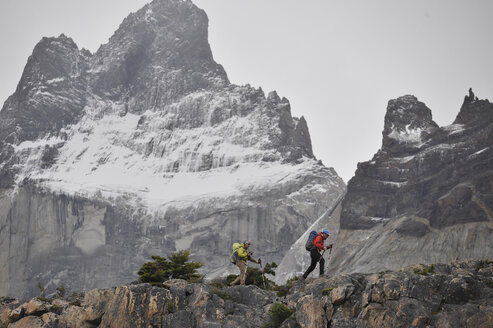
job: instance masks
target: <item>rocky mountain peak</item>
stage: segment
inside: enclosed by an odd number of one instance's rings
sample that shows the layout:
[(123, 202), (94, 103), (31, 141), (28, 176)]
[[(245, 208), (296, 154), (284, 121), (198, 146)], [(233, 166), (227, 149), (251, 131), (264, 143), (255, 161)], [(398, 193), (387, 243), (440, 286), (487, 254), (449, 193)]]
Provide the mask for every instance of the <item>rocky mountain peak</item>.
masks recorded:
[(58, 37), (43, 37), (41, 41), (36, 45), (31, 56), (30, 56), (18, 86), (17, 92), (21, 93), (38, 83), (49, 83), (56, 79), (69, 78), (81, 73), (72, 64), (72, 60), (67, 60), (81, 56), (80, 55), (78, 47), (72, 39), (62, 34)]
[(464, 101), (459, 113), (455, 119), (454, 124), (466, 124), (471, 125), (484, 123), (493, 119), (493, 106), (487, 99), (481, 100), (475, 95), (471, 87), (469, 90), (469, 94), (465, 96)]
[[(208, 18), (204, 11), (193, 5), (190, 1), (162, 0), (157, 0), (148, 4), (141, 9), (127, 17), (107, 43), (100, 48), (95, 55), (92, 62), (92, 72), (97, 75), (93, 88), (98, 92), (110, 93), (113, 97), (125, 96), (136, 97), (140, 100), (152, 98), (157, 106), (168, 104), (179, 97), (199, 89), (212, 89), (228, 85), (229, 81), (223, 67), (214, 61), (208, 40)], [(138, 105), (132, 106), (134, 110), (139, 111), (145, 109)], [(164, 81), (164, 85), (157, 82)]]
[(15, 92), (4, 104), (2, 111), (2, 119), (0, 123), (0, 139), (12, 144), (16, 144), (25, 140), (32, 140), (47, 133), (58, 131), (62, 125), (72, 123), (80, 116), (84, 105), (85, 81), (85, 76), (91, 54), (86, 50), (80, 51), (74, 41), (62, 33), (59, 37), (45, 37), (35, 46), (32, 54), (29, 58)]
[(487, 258), (493, 249), (492, 229), (493, 215), (493, 166), (493, 150), (491, 143), (493, 132), (493, 106), (486, 100), (478, 100), (471, 89), (454, 124), (437, 128), (432, 120), (430, 110), (413, 96), (406, 96), (389, 102), (385, 123), (383, 146), (370, 161), (359, 163), (355, 176), (348, 182), (348, 191), (342, 204), (340, 230), (337, 242), (339, 246), (332, 258), (333, 267), (356, 271), (375, 270), (413, 263), (429, 263), (439, 260), (450, 260), (458, 258)]
[[(272, 92), (266, 97), (262, 89), (231, 84), (222, 66), (214, 61), (207, 38), (208, 19), (205, 13), (189, 1), (155, 0), (127, 17), (107, 43), (94, 54), (79, 49), (73, 41), (64, 35), (43, 39), (33, 52), (16, 93), (10, 97), (0, 115), (0, 195), (9, 200), (0, 209), (0, 225), (0, 259), (12, 259), (0, 272), (0, 293), (7, 290), (17, 294), (32, 294), (40, 280), (50, 289), (60, 282), (77, 289), (113, 285), (117, 281), (134, 280), (136, 269), (152, 255), (166, 255), (177, 250), (190, 249), (192, 256), (207, 264), (203, 269), (210, 279), (228, 273), (235, 268), (229, 265), (231, 243), (249, 238), (258, 248), (260, 254), (278, 262), (295, 239), (345, 192), (345, 186), (334, 170), (323, 166), (314, 158), (306, 120), (292, 117), (289, 101)], [(82, 267), (90, 267), (93, 273), (81, 275)], [(95, 263), (109, 263), (103, 267)]]
[(383, 149), (393, 152), (398, 152), (408, 148), (419, 148), (430, 132), (439, 126), (432, 120), (432, 114), (430, 109), (423, 103), (419, 101), (415, 96), (410, 95), (406, 95), (389, 101), (385, 118), (385, 123), (383, 133)]

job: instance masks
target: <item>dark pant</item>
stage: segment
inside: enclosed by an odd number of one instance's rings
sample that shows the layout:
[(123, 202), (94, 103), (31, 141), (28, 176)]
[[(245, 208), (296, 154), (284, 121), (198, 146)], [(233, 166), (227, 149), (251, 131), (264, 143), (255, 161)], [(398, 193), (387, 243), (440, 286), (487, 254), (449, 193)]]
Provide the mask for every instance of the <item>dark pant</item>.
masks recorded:
[(324, 266), (325, 262), (321, 255), (316, 247), (315, 247), (310, 251), (311, 263), (309, 267), (305, 273), (303, 274), (303, 278), (307, 278), (310, 273), (314, 270), (318, 262), (320, 262), (319, 268), (320, 270), (320, 275), (324, 275)]

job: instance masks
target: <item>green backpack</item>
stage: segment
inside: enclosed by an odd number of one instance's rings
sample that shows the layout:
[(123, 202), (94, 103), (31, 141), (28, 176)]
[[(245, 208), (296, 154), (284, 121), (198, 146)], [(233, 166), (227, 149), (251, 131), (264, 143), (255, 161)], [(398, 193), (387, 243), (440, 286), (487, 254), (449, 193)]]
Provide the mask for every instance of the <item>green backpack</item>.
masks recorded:
[(241, 245), (242, 244), (237, 242), (233, 244), (232, 249), (232, 254), (230, 258), (231, 262), (232, 263), (236, 265), (236, 264), (238, 261), (238, 249), (239, 249)]

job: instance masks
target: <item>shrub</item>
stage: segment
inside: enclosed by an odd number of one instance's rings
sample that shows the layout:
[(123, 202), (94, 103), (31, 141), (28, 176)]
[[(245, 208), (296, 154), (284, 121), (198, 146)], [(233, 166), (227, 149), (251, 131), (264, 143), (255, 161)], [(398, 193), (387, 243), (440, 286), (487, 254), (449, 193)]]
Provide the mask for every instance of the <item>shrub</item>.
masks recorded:
[(167, 305), (167, 309), (168, 313), (172, 313), (176, 312), (177, 308), (176, 310), (176, 305), (172, 302), (168, 302)]
[(420, 274), (424, 276), (426, 276), (430, 274), (435, 274), (435, 264), (425, 265), (427, 264), (419, 264), (421, 265), (421, 269), (419, 268), (414, 268), (414, 273)]
[(78, 299), (75, 300), (70, 302), (69, 305), (81, 307), (81, 301)]
[(295, 310), (287, 307), (286, 305), (279, 303), (275, 303), (269, 311), (270, 317), (270, 322), (263, 327), (268, 328), (275, 328), (280, 327), (283, 322), (293, 314)]
[(421, 268), (415, 268), (413, 269), (414, 273), (424, 275), (435, 274), (435, 264), (427, 265), (423, 264), (419, 264), (421, 265)]
[(480, 269), (485, 268), (489, 266), (493, 263), (492, 261), (485, 260), (480, 260), (476, 265), (475, 267), (475, 271), (479, 271)]
[(209, 283), (209, 287), (210, 286), (214, 288), (221, 289), (225, 286), (221, 283), (216, 281)]
[[(264, 290), (264, 278), (265, 278), (265, 289), (269, 289), (270, 286), (275, 286), (274, 282), (265, 277), (265, 274), (270, 274), (275, 276), (275, 272), (274, 269), (277, 268), (277, 264), (275, 262), (267, 263), (263, 269), (264, 277), (261, 271), (257, 268), (253, 267), (247, 267), (246, 285), (255, 285), (260, 288)], [(228, 284), (235, 280), (239, 275), (228, 275), (226, 279)]]
[(331, 288), (323, 289), (322, 291), (322, 295), (330, 295), (330, 292), (335, 288), (333, 287), (329, 287)]
[(64, 298), (66, 293), (66, 290), (64, 286), (63, 285), (56, 287), (57, 294), (60, 298)]
[(183, 250), (172, 254), (172, 255), (167, 258), (156, 256), (151, 256), (155, 261), (146, 263), (138, 270), (139, 282), (149, 283), (152, 285), (159, 285), (163, 282), (172, 279), (183, 279), (189, 282), (193, 282), (201, 279), (203, 277), (197, 273), (197, 269), (203, 266), (205, 264), (198, 262), (188, 262), (190, 253), (190, 250)]
[(209, 291), (210, 294), (214, 294), (223, 299), (224, 300), (226, 300), (231, 299), (231, 295), (225, 290), (221, 289), (223, 288), (218, 288), (213, 286), (213, 287), (210, 288)]
[(40, 291), (40, 297), (41, 297), (45, 298), (46, 296), (46, 289), (42, 283), (40, 282), (38, 282), (38, 287)]
[(273, 290), (277, 291), (277, 296), (282, 297), (283, 297), (289, 294), (290, 290), (294, 285), (295, 281), (299, 280), (300, 278), (299, 276), (295, 276), (295, 277), (288, 279), (285, 285), (277, 286), (277, 285), (272, 288)]

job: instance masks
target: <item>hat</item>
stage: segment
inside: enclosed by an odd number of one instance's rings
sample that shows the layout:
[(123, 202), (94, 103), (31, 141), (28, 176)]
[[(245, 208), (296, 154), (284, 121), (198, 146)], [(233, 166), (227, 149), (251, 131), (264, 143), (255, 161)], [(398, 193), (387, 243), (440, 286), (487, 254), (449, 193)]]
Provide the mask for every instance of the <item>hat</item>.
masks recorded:
[(329, 231), (327, 230), (323, 230), (322, 233), (324, 233), (328, 235), (330, 235)]
[(245, 245), (248, 244), (248, 245), (251, 244), (250, 240), (245, 240), (243, 244)]

